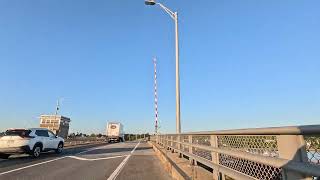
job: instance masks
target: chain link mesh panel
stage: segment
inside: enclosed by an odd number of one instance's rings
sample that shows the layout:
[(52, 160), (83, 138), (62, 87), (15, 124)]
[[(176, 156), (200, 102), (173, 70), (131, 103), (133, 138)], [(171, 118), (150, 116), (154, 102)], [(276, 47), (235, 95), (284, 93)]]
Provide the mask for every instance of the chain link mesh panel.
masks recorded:
[[(211, 146), (210, 140), (210, 136), (205, 136), (193, 135), (192, 138), (192, 143), (195, 144), (206, 146)], [(211, 152), (209, 151), (198, 148), (193, 147), (192, 149), (192, 153), (196, 155), (211, 161), (212, 159)]]
[(168, 142), (169, 136), (165, 135), (167, 136), (164, 136), (164, 142), (165, 146), (169, 146), (170, 144), (169, 140)]
[(245, 174), (261, 180), (281, 180), (282, 178), (282, 169), (258, 163), (244, 159), (231, 156), (222, 154), (219, 154), (219, 164)]
[(276, 136), (244, 136), (240, 135), (242, 136), (217, 136), (218, 142), (218, 146), (219, 148), (232, 149), (234, 150), (247, 152), (249, 153), (262, 155), (272, 157), (279, 157), (279, 155)]
[(173, 147), (173, 144), (171, 140), (172, 140), (172, 135), (171, 135), (169, 136), (168, 137), (168, 142), (169, 146)]
[[(178, 144), (176, 142), (172, 142), (172, 147), (176, 149), (178, 149)], [(172, 136), (172, 140), (171, 138), (172, 141), (177, 141), (178, 140), (178, 136)]]
[(306, 149), (308, 157), (309, 162), (319, 165), (320, 165), (320, 136), (305, 136), (306, 145)]
[[(181, 137), (181, 141), (185, 143), (189, 143), (189, 136), (185, 135)], [(182, 145), (182, 147), (183, 151), (188, 152), (189, 152), (189, 146), (185, 145)]]

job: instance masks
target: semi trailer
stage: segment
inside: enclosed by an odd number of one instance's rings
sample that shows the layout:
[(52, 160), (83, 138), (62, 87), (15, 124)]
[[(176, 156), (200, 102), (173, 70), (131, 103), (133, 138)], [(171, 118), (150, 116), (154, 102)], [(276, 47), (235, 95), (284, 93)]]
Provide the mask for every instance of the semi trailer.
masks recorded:
[(122, 142), (124, 141), (124, 137), (123, 126), (121, 123), (117, 122), (109, 122), (108, 121), (106, 130), (107, 140), (109, 143), (114, 142)]

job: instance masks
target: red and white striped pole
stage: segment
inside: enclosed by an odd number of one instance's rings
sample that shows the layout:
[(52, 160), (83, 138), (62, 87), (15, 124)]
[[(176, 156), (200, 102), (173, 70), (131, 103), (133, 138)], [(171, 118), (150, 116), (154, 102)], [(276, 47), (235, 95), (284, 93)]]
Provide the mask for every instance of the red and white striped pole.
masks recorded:
[(155, 100), (154, 98), (155, 104), (155, 134), (159, 133), (158, 132), (158, 102), (157, 87), (157, 77), (156, 62), (157, 64), (156, 58), (153, 58), (154, 68), (154, 94)]

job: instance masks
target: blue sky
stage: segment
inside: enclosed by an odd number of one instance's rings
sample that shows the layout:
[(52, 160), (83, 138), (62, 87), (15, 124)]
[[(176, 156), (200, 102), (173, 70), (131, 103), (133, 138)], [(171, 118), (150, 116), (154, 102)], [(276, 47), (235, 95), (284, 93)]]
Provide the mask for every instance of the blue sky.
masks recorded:
[[(71, 131), (79, 131), (88, 133), (103, 132), (105, 123), (110, 120), (121, 121), (125, 126), (126, 132), (152, 132), (154, 128), (153, 75), (152, 57), (156, 56), (158, 61), (159, 114), (162, 132), (175, 132), (175, 101), (174, 22), (158, 7), (146, 7), (142, 0), (31, 0), (27, 1), (9, 0), (1, 0), (0, 6), (0, 131), (10, 127), (23, 127), (38, 126), (40, 113), (49, 114), (54, 112), (57, 98), (62, 97), (61, 114), (72, 118)], [(162, 3), (179, 12), (180, 45), (181, 95), (182, 131), (192, 131), (292, 125), (318, 124), (320, 116), (320, 60), (320, 35), (320, 1), (286, 0), (281, 1), (271, 0), (231, 0), (223, 1), (211, 0), (195, 1), (163, 0)]]

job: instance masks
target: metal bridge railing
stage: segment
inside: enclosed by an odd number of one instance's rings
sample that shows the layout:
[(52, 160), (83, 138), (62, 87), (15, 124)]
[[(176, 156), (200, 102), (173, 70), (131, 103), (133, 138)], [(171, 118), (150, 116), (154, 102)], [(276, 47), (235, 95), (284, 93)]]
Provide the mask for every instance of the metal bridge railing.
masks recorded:
[(287, 127), (265, 128), (249, 129), (231, 130), (207, 132), (199, 132), (175, 134), (163, 134), (155, 136), (155, 142), (164, 147), (180, 154), (180, 157), (184, 156), (188, 158), (193, 165), (199, 163), (212, 169), (213, 173), (213, 179), (242, 179), (246, 180), (251, 179), (259, 179), (278, 180), (283, 179), (287, 180), (298, 179), (315, 179), (320, 176), (320, 125), (309, 125), (307, 126), (293, 126)]

